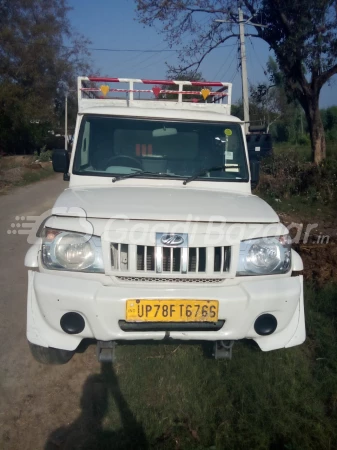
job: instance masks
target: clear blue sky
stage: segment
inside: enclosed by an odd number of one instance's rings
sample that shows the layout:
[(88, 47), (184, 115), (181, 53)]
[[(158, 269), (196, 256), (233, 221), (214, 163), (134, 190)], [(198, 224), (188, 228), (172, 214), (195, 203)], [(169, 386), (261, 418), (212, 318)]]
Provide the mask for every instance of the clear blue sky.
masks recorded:
[[(148, 53), (142, 53), (141, 50), (158, 50), (169, 49), (162, 36), (158, 34), (154, 28), (141, 25), (136, 21), (135, 4), (134, 0), (69, 0), (69, 5), (74, 8), (69, 15), (71, 23), (76, 30), (90, 39), (92, 48), (131, 49), (139, 49), (139, 52), (114, 52), (92, 51), (92, 58), (93, 64), (98, 70), (100, 74), (116, 77), (154, 78), (165, 79), (166, 69), (165, 62), (173, 65), (177, 62), (176, 53), (172, 52)], [(241, 98), (241, 83), (240, 74), (237, 70), (237, 46), (234, 39), (225, 43), (230, 46), (217, 49), (203, 62), (200, 70), (205, 79), (216, 81), (233, 81), (233, 100), (235, 101)], [(268, 46), (261, 40), (246, 38), (248, 77), (250, 83), (266, 82), (267, 78), (264, 73), (264, 68), (270, 52)], [(331, 86), (326, 85), (323, 89), (321, 95), (321, 108), (337, 104), (336, 76), (332, 81)]]

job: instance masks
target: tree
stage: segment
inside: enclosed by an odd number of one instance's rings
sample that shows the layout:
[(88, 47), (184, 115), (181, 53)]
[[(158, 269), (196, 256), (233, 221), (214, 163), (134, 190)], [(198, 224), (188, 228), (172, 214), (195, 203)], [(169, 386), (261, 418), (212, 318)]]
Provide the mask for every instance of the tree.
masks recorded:
[(36, 133), (36, 127), (47, 123), (54, 125), (64, 113), (64, 89), (75, 89), (76, 85), (75, 75), (89, 70), (87, 46), (88, 41), (74, 32), (67, 17), (69, 10), (67, 0), (0, 0), (0, 150), (7, 151), (23, 151), (30, 147)]
[[(244, 10), (246, 19), (253, 17), (255, 22), (265, 25), (266, 28), (256, 27), (252, 36), (265, 40), (274, 52), (284, 78), (285, 89), (290, 100), (297, 99), (304, 109), (310, 134), (313, 160), (318, 163), (326, 157), (325, 135), (319, 109), (319, 98), (322, 87), (337, 71), (337, 9), (335, 0), (242, 0), (241, 5)], [(237, 2), (230, 0), (136, 0), (139, 20), (147, 25), (159, 24), (159, 31), (163, 32), (170, 45), (183, 43), (186, 37), (190, 37), (184, 46), (179, 57), (181, 63), (176, 70), (180, 70), (194, 67), (198, 68), (208, 54), (229, 39), (237, 36), (237, 26), (216, 23), (215, 19), (229, 19), (237, 22), (236, 10)]]
[(279, 119), (282, 115), (282, 111), (280, 106), (278, 89), (274, 86), (263, 83), (256, 86), (250, 86), (250, 103), (253, 103), (258, 111), (259, 120), (265, 124), (268, 132), (269, 132), (270, 126)]
[[(265, 124), (269, 133), (271, 127), (276, 121), (278, 124), (277, 130), (286, 129), (288, 137), (297, 142), (299, 135), (303, 133), (301, 125), (301, 119), (302, 109), (296, 100), (291, 101), (287, 101), (287, 98), (284, 83), (284, 78), (275, 60), (270, 56), (266, 65), (267, 67), (266, 74), (269, 78), (269, 82), (263, 82), (255, 86), (253, 84), (250, 88), (250, 103), (252, 112), (251, 117), (255, 119), (255, 117)], [(282, 139), (286, 136), (282, 133)], [(254, 117), (254, 107), (256, 112)], [(273, 129), (276, 130), (274, 125)]]

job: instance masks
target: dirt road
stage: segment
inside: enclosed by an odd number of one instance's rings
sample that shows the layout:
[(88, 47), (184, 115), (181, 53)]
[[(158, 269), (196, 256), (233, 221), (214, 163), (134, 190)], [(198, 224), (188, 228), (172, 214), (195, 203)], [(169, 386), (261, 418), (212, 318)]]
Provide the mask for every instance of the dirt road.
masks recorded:
[(26, 310), (27, 269), (23, 266), (25, 254), (28, 248), (26, 235), (8, 234), (12, 223), (17, 223), (16, 217), (39, 215), (50, 208), (58, 194), (64, 189), (66, 184), (59, 175), (47, 180), (18, 189), (5, 196), (0, 196), (0, 238), (1, 260), (0, 285), (0, 450), (23, 450), (36, 450), (44, 448), (49, 435), (59, 427), (70, 424), (80, 414), (80, 398), (83, 385), (89, 374), (98, 373), (100, 368), (94, 357), (94, 348), (90, 348), (85, 354), (76, 355), (70, 363), (64, 366), (43, 366), (34, 361), (30, 354), (25, 337)]

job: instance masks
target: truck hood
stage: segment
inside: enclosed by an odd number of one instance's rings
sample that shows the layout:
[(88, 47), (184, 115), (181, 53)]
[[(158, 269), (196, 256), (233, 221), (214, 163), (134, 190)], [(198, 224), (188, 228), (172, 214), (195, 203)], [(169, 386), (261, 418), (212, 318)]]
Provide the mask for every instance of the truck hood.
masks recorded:
[(198, 189), (189, 187), (184, 188), (112, 186), (114, 187), (68, 188), (59, 196), (52, 210), (52, 215), (65, 216), (76, 216), (79, 209), (83, 210), (87, 218), (100, 218), (109, 219), (124, 218), (141, 220), (174, 221), (222, 222), (257, 223), (272, 223), (279, 222), (278, 216), (268, 204), (258, 197), (251, 195), (211, 190)]

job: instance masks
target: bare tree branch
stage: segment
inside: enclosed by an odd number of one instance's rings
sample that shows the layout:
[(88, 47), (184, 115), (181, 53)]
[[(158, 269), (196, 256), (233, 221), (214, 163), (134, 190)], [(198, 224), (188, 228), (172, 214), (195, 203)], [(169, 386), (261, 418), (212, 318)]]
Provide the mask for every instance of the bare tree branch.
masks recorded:
[(336, 64), (329, 69), (321, 74), (318, 78), (318, 85), (320, 89), (333, 75), (337, 74), (337, 64)]
[[(220, 40), (213, 45), (209, 47), (206, 51), (202, 53), (201, 57), (196, 61), (195, 61), (188, 65), (183, 67), (180, 66), (178, 69), (177, 74), (185, 72), (193, 67), (196, 73), (199, 69), (202, 62), (203, 62), (207, 55), (209, 55), (213, 50), (226, 41), (231, 38), (234, 37), (238, 38), (240, 34), (231, 34)], [(173, 71), (173, 67), (170, 67), (170, 70)]]
[(193, 8), (185, 7), (186, 10), (193, 12), (201, 12), (210, 14), (221, 13), (223, 14), (228, 13), (228, 8), (227, 10), (223, 9), (217, 9), (219, 10), (211, 9), (197, 8)]

